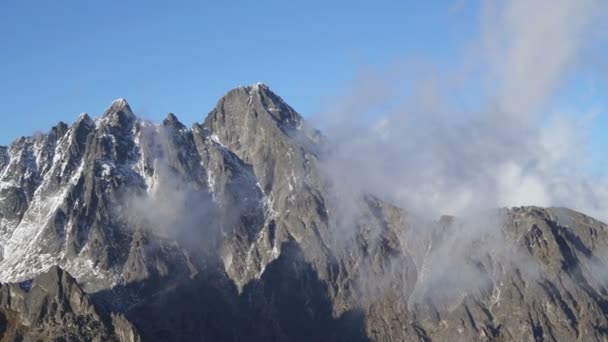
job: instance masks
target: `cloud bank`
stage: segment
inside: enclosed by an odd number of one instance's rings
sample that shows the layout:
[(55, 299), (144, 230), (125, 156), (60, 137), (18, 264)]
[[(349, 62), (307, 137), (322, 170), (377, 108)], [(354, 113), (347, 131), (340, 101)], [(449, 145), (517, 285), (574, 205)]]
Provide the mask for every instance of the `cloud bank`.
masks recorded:
[[(608, 37), (598, 33), (608, 12), (606, 4), (598, 0), (571, 1), (567, 0), (545, 1), (509, 0), (502, 2), (482, 2), (479, 14), (479, 33), (463, 47), (461, 56), (452, 56), (437, 65), (415, 61), (402, 61), (385, 69), (362, 73), (338, 101), (310, 121), (328, 136), (330, 149), (321, 166), (331, 180), (336, 196), (332, 199), (335, 239), (348, 253), (357, 234), (356, 223), (363, 215), (357, 199), (364, 194), (372, 194), (405, 209), (409, 214), (398, 239), (414, 260), (417, 275), (415, 284), (404, 284), (403, 295), (411, 310), (430, 302), (436, 308), (451, 309), (469, 295), (496, 296), (500, 274), (516, 268), (532, 280), (542, 274), (542, 269), (532, 257), (520, 251), (506, 231), (505, 212), (490, 209), (519, 206), (565, 206), (608, 222), (608, 179), (595, 176), (590, 172), (586, 143), (594, 120), (598, 115), (607, 115), (601, 110), (588, 112), (595, 104), (576, 103), (559, 97), (580, 81), (581, 74), (593, 69), (598, 48), (607, 43)], [(365, 269), (359, 269), (359, 286), (370, 294), (383, 293), (375, 289), (391, 282), (393, 272), (384, 276), (372, 275)], [(454, 224), (437, 221), (444, 214), (460, 217)], [(405, 262), (399, 259), (394, 264), (403, 266)], [(600, 81), (600, 72), (593, 76)]]
[(608, 38), (598, 33), (607, 12), (606, 4), (598, 0), (567, 1), (535, 1), (513, 0), (503, 2), (482, 2), (479, 17), (479, 34), (463, 50), (462, 62), (446, 72), (444, 66), (400, 64), (392, 68), (361, 76), (335, 106), (312, 118), (313, 125), (320, 127), (332, 141), (331, 157), (325, 162), (324, 168), (335, 179), (362, 193), (371, 193), (390, 200), (403, 208), (428, 217), (437, 217), (441, 214), (465, 215), (488, 208), (529, 205), (570, 207), (608, 221), (608, 180), (590, 176), (585, 144), (594, 116), (606, 114), (576, 109), (576, 103), (561, 109), (558, 96), (565, 86), (572, 83), (583, 69), (589, 70), (594, 50)]

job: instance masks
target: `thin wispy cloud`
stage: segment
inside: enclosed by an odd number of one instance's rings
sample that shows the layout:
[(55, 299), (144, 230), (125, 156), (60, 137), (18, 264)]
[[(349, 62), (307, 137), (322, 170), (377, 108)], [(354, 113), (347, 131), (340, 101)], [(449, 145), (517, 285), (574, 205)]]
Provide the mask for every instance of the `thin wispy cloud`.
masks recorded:
[[(590, 119), (598, 113), (563, 111), (553, 103), (558, 90), (584, 66), (591, 50), (604, 38), (593, 33), (607, 7), (596, 0), (570, 1), (534, 1), (513, 0), (499, 3), (483, 2), (480, 14), (480, 34), (463, 48), (462, 63), (447, 72), (444, 66), (425, 65), (421, 71), (405, 67), (387, 77), (383, 71), (357, 79), (347, 97), (313, 120), (333, 141), (332, 154), (325, 165), (327, 171), (359, 190), (385, 197), (407, 209), (422, 214), (461, 214), (493, 207), (529, 205), (571, 207), (606, 220), (608, 215), (607, 181), (591, 178), (584, 169), (585, 144)], [(477, 92), (472, 106), (457, 106), (459, 96)], [(402, 87), (407, 81), (414, 86)]]

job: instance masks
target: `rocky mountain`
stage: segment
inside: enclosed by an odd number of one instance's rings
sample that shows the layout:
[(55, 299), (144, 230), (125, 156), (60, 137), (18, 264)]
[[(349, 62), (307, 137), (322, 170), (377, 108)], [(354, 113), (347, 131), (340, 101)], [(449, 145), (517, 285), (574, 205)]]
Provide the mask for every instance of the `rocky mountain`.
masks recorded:
[(137, 331), (121, 314), (113, 314), (107, 317), (102, 317), (95, 307), (89, 295), (82, 290), (74, 278), (56, 266), (54, 266), (32, 279), (14, 284), (5, 284), (0, 287), (0, 330), (4, 341), (21, 341), (30, 340), (34, 341), (51, 340), (77, 341), (81, 340), (100, 341), (141, 341)]
[(606, 224), (568, 209), (531, 207), (495, 210), (468, 217), (421, 218), (371, 194), (354, 194), (324, 171), (323, 161), (331, 156), (331, 144), (267, 86), (260, 84), (230, 90), (202, 122), (186, 128), (172, 113), (159, 125), (137, 118), (125, 100), (115, 100), (98, 120), (83, 114), (70, 126), (61, 122), (45, 134), (19, 138), (8, 147), (0, 147), (0, 282), (0, 331), (4, 340), (231, 341), (481, 341), (493, 340), (542, 341), (606, 340), (608, 336), (608, 237)]

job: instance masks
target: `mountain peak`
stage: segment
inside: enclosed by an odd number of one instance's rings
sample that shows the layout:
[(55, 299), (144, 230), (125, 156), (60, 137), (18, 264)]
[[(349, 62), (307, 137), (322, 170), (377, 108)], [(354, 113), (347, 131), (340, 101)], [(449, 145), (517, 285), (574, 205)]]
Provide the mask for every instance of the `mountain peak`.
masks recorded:
[(270, 95), (278, 97), (271, 89), (268, 85), (262, 82), (257, 82), (257, 83), (246, 85), (241, 85), (228, 91), (223, 97), (225, 97), (235, 92), (242, 92), (247, 93), (252, 95), (255, 93), (260, 93), (266, 95)]
[(174, 113), (169, 113), (165, 119), (163, 121), (163, 125), (166, 126), (170, 126), (179, 129), (184, 129), (185, 127), (179, 120)]
[(130, 116), (134, 116), (134, 115), (127, 101), (123, 98), (119, 98), (119, 99), (114, 100), (111, 104), (105, 111), (102, 116), (103, 117), (107, 117), (117, 113), (124, 113), (124, 115)]
[(112, 126), (117, 126), (128, 127), (135, 121), (135, 116), (130, 107), (127, 101), (123, 98), (120, 98), (113, 101), (109, 107), (105, 110), (102, 116), (102, 121), (108, 122)]
[(257, 83), (243, 85), (239, 85), (239, 86), (230, 90), (241, 89), (245, 89), (249, 90), (254, 89), (258, 90), (261, 89), (265, 89), (269, 90), (270, 89), (269, 86), (262, 82), (255, 82)]
[(94, 120), (86, 113), (81, 113), (78, 117), (76, 121), (77, 124), (83, 122), (89, 125), (90, 125), (94, 124)]
[(123, 98), (119, 98), (112, 101), (112, 105), (123, 106), (121, 107), (128, 106), (128, 102)]
[(257, 83), (245, 86), (243, 87), (250, 90), (257, 91), (268, 91), (272, 92), (269, 86), (261, 82), (257, 82)]
[(137, 330), (145, 339), (266, 341), (270, 335), (282, 340), (399, 340), (603, 340), (608, 334), (606, 280), (608, 240), (607, 225), (566, 209), (516, 208), (462, 218), (446, 216), (428, 221), (377, 197), (346, 188), (350, 183), (323, 167), (332, 154), (316, 152), (332, 148), (318, 132), (299, 126), (303, 119), (264, 83), (235, 88), (222, 98), (203, 123), (182, 131), (177, 117), (170, 113), (161, 125), (136, 120), (125, 99), (115, 100), (98, 121), (82, 115), (65, 134), (66, 124), (57, 125), (56, 134), (39, 134), (0, 148), (0, 334), (2, 340), (116, 340), (139, 341)]
[(240, 86), (229, 91), (219, 100), (215, 110), (220, 110), (227, 115), (237, 117), (243, 117), (255, 113), (256, 117), (260, 115), (268, 117), (273, 120), (283, 128), (295, 129), (299, 127), (302, 121), (302, 117), (279, 96), (271, 90), (269, 86), (263, 83), (259, 82), (254, 84), (245, 86)]
[(61, 121), (58, 124), (52, 127), (49, 133), (55, 135), (56, 137), (60, 137), (67, 131), (69, 127), (68, 126), (65, 122)]

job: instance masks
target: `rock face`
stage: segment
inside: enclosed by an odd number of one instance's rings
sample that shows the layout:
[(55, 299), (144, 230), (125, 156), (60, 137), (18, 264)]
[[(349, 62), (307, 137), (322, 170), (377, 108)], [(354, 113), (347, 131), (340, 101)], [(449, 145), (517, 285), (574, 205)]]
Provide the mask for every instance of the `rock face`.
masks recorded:
[(13, 284), (5, 284), (0, 287), (0, 335), (3, 341), (78, 341), (82, 340), (99, 341), (139, 341), (139, 337), (135, 329), (124, 318), (114, 319), (110, 323), (98, 313), (89, 296), (80, 288), (75, 279), (58, 267), (55, 266), (33, 279)]
[(83, 114), (71, 127), (61, 122), (47, 133), (18, 139), (9, 146), (0, 148), (0, 279), (1, 329), (5, 340), (34, 340), (201, 341), (369, 341), (606, 340), (608, 336), (608, 267), (608, 237), (605, 224), (569, 209), (528, 207), (498, 210), (467, 218), (444, 217), (436, 221), (425, 221), (370, 194), (352, 195), (323, 172), (323, 161), (331, 157), (322, 134), (307, 127), (301, 116), (265, 85), (258, 84), (230, 90), (202, 122), (187, 128), (172, 113), (158, 125), (137, 118), (125, 100), (115, 100), (98, 120)]

